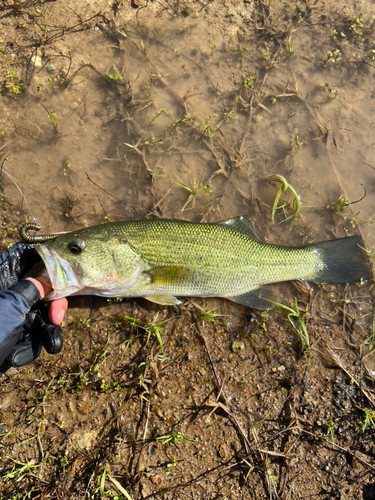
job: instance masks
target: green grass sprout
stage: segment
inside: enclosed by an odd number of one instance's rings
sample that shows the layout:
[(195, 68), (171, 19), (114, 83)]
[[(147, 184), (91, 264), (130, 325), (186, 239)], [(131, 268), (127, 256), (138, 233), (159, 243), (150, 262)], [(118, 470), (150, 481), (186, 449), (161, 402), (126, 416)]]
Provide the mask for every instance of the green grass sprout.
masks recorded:
[(177, 447), (179, 447), (181, 441), (194, 442), (195, 442), (195, 440), (185, 435), (181, 432), (173, 432), (173, 431), (165, 435), (157, 437), (155, 441), (162, 441), (162, 444), (166, 444), (172, 442)]
[(294, 212), (289, 216), (285, 218), (283, 222), (287, 221), (289, 219), (294, 219), (300, 211), (300, 200), (298, 195), (296, 191), (286, 180), (283, 176), (276, 174), (266, 178), (267, 181), (273, 185), (276, 183), (282, 184), (281, 185), (275, 197), (272, 209), (272, 223), (274, 223), (276, 211), (279, 209), (286, 209), (290, 207), (290, 203), (286, 201), (283, 205), (279, 206), (278, 204), (281, 197), (283, 193), (286, 193), (288, 189), (292, 192), (294, 200)]
[(308, 313), (308, 307), (302, 312), (298, 306), (297, 299), (295, 296), (294, 301), (294, 305), (291, 307), (278, 303), (279, 302), (270, 301), (272, 304), (280, 308), (298, 334), (302, 343), (303, 347), (308, 350), (310, 359), (312, 356), (310, 342), (308, 333), (304, 318)]
[[(186, 202), (181, 210), (182, 211), (184, 211), (187, 206), (188, 206), (191, 201), (192, 203), (192, 207), (196, 206), (195, 205), (195, 199), (199, 191), (202, 187), (205, 176), (205, 173), (204, 173), (199, 183), (197, 185), (194, 180), (194, 184), (191, 189), (187, 186), (183, 184), (179, 183), (175, 181), (175, 184), (190, 192), (190, 194)], [(181, 181), (182, 183), (181, 179), (177, 178)]]

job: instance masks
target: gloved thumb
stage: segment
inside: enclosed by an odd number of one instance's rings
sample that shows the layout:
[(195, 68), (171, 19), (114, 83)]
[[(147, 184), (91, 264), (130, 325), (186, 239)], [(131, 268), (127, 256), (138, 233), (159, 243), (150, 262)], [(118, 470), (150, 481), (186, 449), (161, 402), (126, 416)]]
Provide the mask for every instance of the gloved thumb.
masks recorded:
[(48, 316), (47, 311), (41, 308), (37, 313), (34, 322), (32, 326), (32, 334), (39, 337), (47, 353), (52, 354), (56, 354), (62, 351), (63, 345), (63, 333), (61, 325), (52, 325), (48, 320)]

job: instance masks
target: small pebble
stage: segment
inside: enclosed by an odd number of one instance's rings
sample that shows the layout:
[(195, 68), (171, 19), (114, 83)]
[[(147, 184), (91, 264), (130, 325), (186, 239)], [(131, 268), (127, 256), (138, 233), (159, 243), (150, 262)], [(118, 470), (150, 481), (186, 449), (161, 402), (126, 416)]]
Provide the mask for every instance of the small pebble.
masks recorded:
[(243, 342), (237, 341), (233, 341), (231, 348), (234, 353), (237, 353), (244, 350), (245, 346)]
[(193, 12), (191, 8), (187, 7), (185, 8), (181, 11), (181, 13), (183, 17), (187, 17), (193, 13), (191, 12)]
[(31, 60), (31, 61), (34, 65), (36, 68), (40, 68), (42, 65), (42, 60), (40, 56), (36, 55), (34, 55)]
[(153, 475), (155, 476), (150, 476), (151, 481), (156, 485), (159, 486), (162, 484), (163, 480), (163, 478), (159, 475)]

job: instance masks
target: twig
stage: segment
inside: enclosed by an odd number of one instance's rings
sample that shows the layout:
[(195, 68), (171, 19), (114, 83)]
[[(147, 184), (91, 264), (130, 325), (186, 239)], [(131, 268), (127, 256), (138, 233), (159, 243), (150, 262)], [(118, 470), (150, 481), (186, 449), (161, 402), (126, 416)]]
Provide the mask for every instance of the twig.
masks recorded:
[(166, 193), (157, 201), (153, 207), (152, 211), (147, 214), (146, 217), (150, 216), (150, 215), (154, 214), (155, 210), (157, 209), (170, 193), (173, 187), (174, 186), (170, 187)]
[(85, 172), (86, 175), (88, 180), (94, 184), (97, 187), (108, 195), (114, 198), (119, 201), (120, 201), (120, 199), (110, 193), (103, 188), (101, 187), (90, 178), (87, 172)]
[(75, 71), (69, 79), (64, 83), (67, 87), (70, 83), (79, 72), (85, 68), (89, 68), (95, 72), (100, 76), (108, 83), (114, 86), (127, 86), (129, 82), (118, 80), (112, 79), (106, 75), (102, 73), (97, 69), (90, 63), (88, 63), (83, 65)]
[(14, 139), (11, 140), (7, 142), (7, 143), (0, 147), (0, 152), (8, 146), (13, 142), (16, 140)]
[(10, 155), (9, 155), (3, 160), (0, 171), (0, 177), (2, 173), (6, 174), (8, 176), (15, 186), (20, 193), (22, 197), (22, 198), (25, 202), (28, 210), (31, 216), (34, 220), (35, 221), (36, 220), (33, 215), (29, 205), (25, 196), (23, 192), (15, 180), (3, 167), (4, 162), (5, 162)]
[(133, 482), (137, 475), (138, 475), (142, 457), (143, 455), (148, 426), (149, 417), (150, 411), (151, 399), (151, 395), (152, 394), (148, 393), (146, 417), (145, 425), (143, 434), (142, 439), (141, 449), (140, 450), (139, 455), (135, 469), (135, 474), (133, 478)]

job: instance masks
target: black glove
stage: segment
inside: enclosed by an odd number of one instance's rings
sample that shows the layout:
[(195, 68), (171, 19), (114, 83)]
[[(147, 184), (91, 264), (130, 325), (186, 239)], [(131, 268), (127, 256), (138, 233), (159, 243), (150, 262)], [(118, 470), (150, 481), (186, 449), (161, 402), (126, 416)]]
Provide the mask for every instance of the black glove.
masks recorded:
[[(43, 345), (48, 353), (55, 354), (61, 351), (63, 344), (63, 335), (61, 326), (52, 325), (48, 318), (47, 309), (40, 302), (40, 295), (38, 289), (31, 281), (22, 279), (27, 272), (37, 263), (41, 260), (31, 244), (24, 243), (18, 243), (0, 256), (0, 375), (6, 371), (10, 366), (21, 367), (37, 359), (40, 354)], [(3, 291), (10, 290), (11, 294)], [(27, 313), (20, 314), (21, 310)]]
[(34, 265), (41, 261), (39, 254), (34, 249), (34, 245), (28, 243), (20, 242), (13, 246), (1, 255), (0, 256), (0, 293), (10, 288), (21, 280), (25, 275), (28, 272), (32, 269)]

